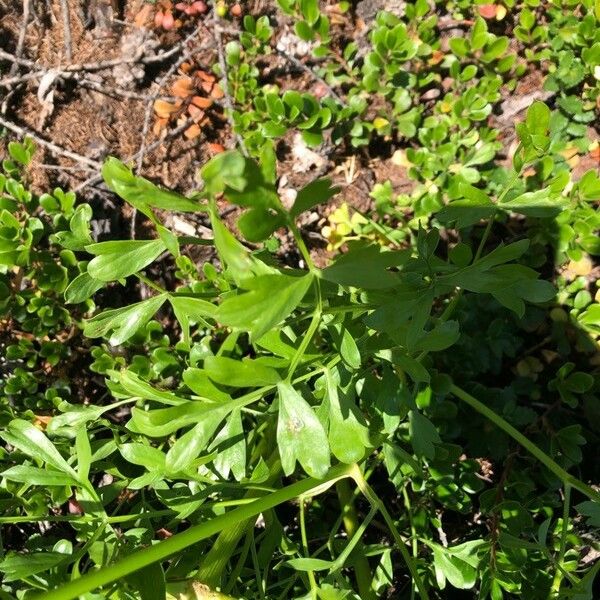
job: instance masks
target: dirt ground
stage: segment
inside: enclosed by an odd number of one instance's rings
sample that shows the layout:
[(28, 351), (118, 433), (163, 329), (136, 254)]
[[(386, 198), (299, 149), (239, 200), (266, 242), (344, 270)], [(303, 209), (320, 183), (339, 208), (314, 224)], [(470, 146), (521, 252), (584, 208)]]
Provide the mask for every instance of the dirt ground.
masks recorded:
[[(115, 226), (115, 200), (103, 186), (98, 174), (103, 159), (111, 154), (136, 166), (137, 173), (165, 186), (187, 192), (195, 188), (198, 168), (218, 150), (235, 146), (235, 138), (223, 111), (224, 99), (217, 99), (198, 117), (199, 109), (193, 107), (172, 116), (169, 123), (158, 128), (154, 101), (172, 99), (173, 85), (184, 72), (199, 71), (208, 77), (218, 57), (210, 12), (183, 21), (180, 27), (167, 31), (155, 26), (149, 5), (142, 0), (21, 0), (0, 0), (0, 74), (14, 83), (0, 88), (0, 125), (21, 138), (26, 132), (38, 140), (38, 151), (29, 173), (34, 191), (40, 192), (58, 186), (74, 190), (97, 209), (110, 214), (113, 230)], [(372, 206), (369, 194), (375, 182), (390, 180), (396, 193), (410, 191), (412, 184), (404, 168), (392, 163), (393, 143), (384, 143), (357, 151), (324, 143), (299, 170), (293, 151), (294, 139), (289, 135), (279, 143), (280, 173), (284, 187), (295, 189), (318, 176), (328, 175), (343, 189), (335, 203), (343, 201), (365, 212)], [(514, 93), (504, 99), (500, 113), (491, 117), (490, 125), (501, 130), (500, 139), (508, 150), (515, 143), (514, 124), (533, 100), (546, 98), (539, 72), (524, 76)], [(362, 0), (351, 15), (332, 20), (334, 33), (341, 39), (349, 30), (362, 37), (378, 9), (399, 10), (401, 3), (394, 0)], [(321, 93), (303, 72), (292, 72), (273, 57), (265, 61), (264, 77), (275, 80), (281, 88), (304, 85), (315, 93)], [(319, 231), (334, 203), (303, 223), (315, 250), (323, 246)], [(254, 0), (243, 3), (243, 13), (275, 13), (275, 2)], [(124, 229), (131, 215), (130, 209), (119, 202), (119, 229)], [(586, 156), (576, 167), (576, 174), (596, 165)], [(290, 28), (279, 15), (277, 36), (283, 36)], [(232, 17), (231, 28), (239, 28), (239, 18)], [(222, 42), (230, 41), (224, 34)]]

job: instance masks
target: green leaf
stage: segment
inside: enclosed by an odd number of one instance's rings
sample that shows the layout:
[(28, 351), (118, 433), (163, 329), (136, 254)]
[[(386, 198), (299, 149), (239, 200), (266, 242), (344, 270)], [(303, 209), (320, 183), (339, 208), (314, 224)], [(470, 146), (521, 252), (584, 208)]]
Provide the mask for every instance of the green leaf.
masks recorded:
[(62, 553), (45, 551), (25, 554), (8, 554), (0, 563), (0, 570), (4, 574), (3, 579), (6, 583), (13, 581), (19, 581), (57, 566), (69, 558), (68, 556)]
[(251, 208), (273, 209), (279, 212), (282, 208), (280, 200), (273, 183), (265, 178), (265, 175), (255, 161), (249, 158), (243, 158), (244, 166), (242, 173), (238, 181), (232, 183), (227, 179), (224, 181), (226, 186), (224, 192), (225, 197), (232, 203)]
[(430, 380), (430, 376), (428, 371), (421, 363), (404, 352), (400, 351), (394, 351), (392, 355), (393, 363), (406, 372), (415, 383), (428, 383)]
[(452, 226), (458, 229), (463, 229), (476, 224), (485, 219), (492, 219), (498, 208), (488, 199), (481, 201), (474, 201), (470, 199), (460, 199), (453, 201), (437, 212), (436, 217), (441, 223), (447, 226)]
[(212, 401), (221, 402), (225, 402), (231, 400), (230, 395), (220, 389), (211, 381), (206, 372), (202, 369), (194, 368), (190, 367), (183, 372), (183, 379), (186, 385), (196, 394), (201, 397)]
[(165, 461), (166, 457), (164, 453), (158, 449), (146, 444), (138, 443), (128, 443), (120, 446), (119, 451), (125, 460), (133, 464), (142, 466), (151, 471), (163, 471), (165, 467)]
[(211, 438), (220, 424), (233, 407), (220, 405), (215, 407), (208, 411), (200, 418), (198, 423), (190, 430), (177, 439), (166, 455), (166, 468), (169, 473), (179, 473), (191, 467), (192, 463), (202, 451), (206, 449)]
[(550, 189), (546, 188), (538, 191), (524, 193), (510, 200), (504, 201), (498, 205), (502, 209), (532, 217), (550, 218), (559, 214), (565, 207), (567, 200), (565, 197), (557, 194)]
[(378, 243), (372, 245), (351, 245), (348, 253), (337, 258), (333, 264), (322, 271), (322, 277), (327, 280), (345, 286), (370, 289), (385, 289), (399, 285), (399, 279), (397, 274), (386, 269), (400, 266), (406, 263), (410, 257), (411, 251), (384, 251)]
[(347, 365), (353, 369), (358, 369), (362, 364), (360, 352), (354, 338), (346, 328), (342, 327), (340, 350), (341, 357)]
[(92, 217), (92, 208), (87, 204), (82, 204), (76, 208), (74, 214), (70, 220), (70, 231), (61, 231), (54, 234), (54, 239), (65, 248), (76, 251), (80, 251), (84, 249), (86, 245), (91, 244), (93, 241), (90, 233), (89, 224)]
[(214, 466), (218, 473), (224, 478), (228, 478), (230, 471), (237, 481), (241, 481), (246, 475), (246, 443), (240, 410), (234, 410), (229, 417), (224, 426), (214, 440), (209, 450), (217, 450), (217, 456), (214, 460)]
[(189, 344), (190, 342), (190, 322), (192, 321), (204, 327), (210, 327), (205, 318), (213, 318), (216, 311), (216, 306), (206, 301), (199, 298), (184, 296), (176, 296), (170, 295), (169, 300), (174, 312), (175, 316), (181, 327), (183, 340)]
[(273, 234), (273, 232), (281, 227), (285, 224), (285, 218), (280, 212), (275, 212), (271, 209), (259, 208), (252, 208), (244, 213), (237, 221), (237, 225), (244, 238), (250, 242), (257, 243), (263, 241)]
[(410, 433), (411, 441), (414, 451), (417, 456), (433, 459), (435, 454), (435, 445), (441, 443), (441, 439), (436, 428), (431, 421), (420, 412), (412, 409), (409, 413)]
[(29, 422), (21, 419), (16, 419), (11, 421), (5, 431), (0, 432), (0, 435), (5, 441), (34, 459), (42, 461), (47, 464), (68, 475), (77, 481), (77, 474), (69, 465), (51, 441), (47, 438), (45, 434)]
[(204, 368), (211, 379), (215, 382), (219, 384), (235, 387), (257, 387), (277, 384), (282, 379), (276, 370), (266, 366), (255, 360), (246, 358), (241, 361), (222, 356), (207, 356), (204, 361)]
[(155, 240), (129, 240), (102, 242), (86, 246), (86, 250), (97, 256), (88, 263), (88, 272), (91, 277), (101, 281), (114, 281), (139, 272), (154, 261), (167, 247), (161, 239)]
[(320, 422), (312, 408), (288, 382), (280, 382), (278, 386), (279, 410), (277, 428), (277, 442), (284, 472), (288, 476), (294, 472), (297, 460), (309, 476), (316, 478), (323, 478), (330, 467), (330, 457), (327, 436)]
[(444, 548), (437, 544), (429, 543), (433, 550), (434, 564), (437, 581), (440, 589), (444, 589), (446, 578), (453, 587), (460, 589), (470, 589), (474, 586), (477, 579), (477, 569), (479, 562), (475, 555), (469, 556), (462, 552), (454, 553), (452, 548)]
[(54, 487), (75, 486), (81, 485), (78, 479), (63, 472), (57, 471), (51, 469), (22, 465), (18, 465), (5, 470), (0, 474), (8, 480), (34, 485)]
[(332, 454), (343, 463), (350, 464), (361, 461), (365, 454), (365, 450), (370, 444), (369, 436), (364, 417), (354, 402), (350, 394), (338, 389), (339, 381), (334, 376), (331, 370), (327, 369), (325, 373), (326, 385), (326, 399), (329, 405), (329, 423), (328, 438)]
[(65, 290), (64, 295), (66, 304), (77, 304), (85, 301), (93, 296), (95, 292), (104, 287), (104, 282), (98, 280), (93, 278), (86, 272), (79, 275), (72, 280)]
[(218, 307), (215, 317), (220, 322), (240, 330), (249, 332), (254, 340), (258, 339), (289, 316), (302, 300), (309, 288), (314, 278), (311, 273), (299, 278), (280, 274), (278, 275), (263, 275), (249, 280), (244, 284), (248, 292), (228, 298)]
[(326, 178), (312, 181), (300, 190), (290, 211), (290, 215), (294, 218), (298, 217), (301, 213), (311, 209), (315, 206), (326, 202), (341, 190), (339, 187), (333, 187), (330, 179)]
[(592, 501), (585, 501), (575, 505), (575, 509), (581, 514), (588, 517), (587, 524), (592, 527), (600, 528), (600, 503)]
[(105, 311), (86, 321), (84, 325), (84, 334), (89, 338), (104, 337), (112, 331), (112, 335), (109, 340), (112, 346), (122, 344), (136, 333), (138, 329), (147, 323), (161, 307), (169, 295), (164, 293), (149, 299), (120, 308)]
[(255, 275), (262, 275), (274, 272), (275, 271), (259, 260), (251, 256), (249, 251), (236, 239), (220, 220), (215, 211), (211, 211), (211, 221), (214, 237), (215, 246), (223, 263), (228, 267), (230, 273), (237, 285), (242, 285), (247, 279), (251, 278)]
[(142, 379), (135, 373), (129, 369), (124, 369), (119, 375), (119, 382), (125, 391), (134, 397), (138, 397), (143, 399), (156, 401), (162, 404), (177, 405), (187, 402), (185, 399), (178, 397), (175, 393), (157, 389)]
[(545, 135), (549, 129), (551, 112), (547, 105), (540, 101), (536, 101), (528, 108), (525, 121), (529, 132), (532, 135)]
[(237, 151), (233, 150), (218, 154), (209, 161), (201, 170), (200, 174), (206, 185), (207, 191), (212, 194), (216, 194), (224, 191), (226, 187), (242, 190), (246, 184), (246, 179), (243, 177), (246, 164), (245, 158)]
[(213, 406), (199, 402), (189, 401), (171, 408), (152, 410), (148, 411), (134, 407), (131, 413), (131, 419), (127, 426), (132, 431), (146, 435), (150, 437), (163, 437), (171, 434), (179, 429), (194, 423), (203, 418), (212, 410)]
[(165, 575), (163, 567), (160, 563), (155, 563), (128, 575), (127, 581), (138, 593), (139, 600), (163, 600), (167, 597)]
[(77, 459), (77, 469), (78, 475), (81, 481), (86, 481), (88, 478), (90, 468), (92, 460), (92, 452), (87, 430), (85, 427), (81, 427), (76, 434), (75, 446)]
[(109, 157), (105, 162), (102, 169), (102, 175), (108, 188), (124, 199), (147, 216), (151, 217), (148, 207), (153, 207), (166, 210), (185, 212), (197, 212), (205, 209), (201, 205), (177, 193), (160, 188), (146, 179), (134, 175), (126, 165), (114, 157)]
[(329, 570), (333, 566), (333, 562), (314, 558), (299, 558), (288, 560), (285, 564), (297, 571), (320, 571)]

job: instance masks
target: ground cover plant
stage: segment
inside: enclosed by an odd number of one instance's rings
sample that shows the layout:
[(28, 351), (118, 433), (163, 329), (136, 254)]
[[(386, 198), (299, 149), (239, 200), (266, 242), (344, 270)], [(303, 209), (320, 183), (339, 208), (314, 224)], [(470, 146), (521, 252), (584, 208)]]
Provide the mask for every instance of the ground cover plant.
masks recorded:
[[(600, 177), (597, 122), (600, 109), (600, 5), (597, 1), (451, 2), (171, 2), (160, 0), (89, 8), (95, 34), (101, 26), (121, 33), (121, 55), (105, 63), (71, 62), (84, 43), (76, 41), (79, 3), (59, 2), (49, 8), (23, 2), (22, 35), (0, 50), (0, 87), (6, 90), (0, 123), (5, 129), (0, 191), (0, 556), (0, 598), (228, 599), (525, 598), (593, 599), (598, 596), (600, 493), (598, 472), (600, 325), (598, 277)], [(143, 140), (139, 150), (91, 152), (39, 132), (17, 105), (29, 106), (32, 80), (43, 123), (67, 115), (69, 98), (86, 86), (142, 104), (134, 130)], [(25, 42), (31, 27), (58, 28), (65, 59), (48, 77)], [(166, 148), (162, 181), (156, 169), (160, 148)], [(134, 37), (149, 53), (129, 54)], [(170, 186), (168, 172), (188, 169)]]

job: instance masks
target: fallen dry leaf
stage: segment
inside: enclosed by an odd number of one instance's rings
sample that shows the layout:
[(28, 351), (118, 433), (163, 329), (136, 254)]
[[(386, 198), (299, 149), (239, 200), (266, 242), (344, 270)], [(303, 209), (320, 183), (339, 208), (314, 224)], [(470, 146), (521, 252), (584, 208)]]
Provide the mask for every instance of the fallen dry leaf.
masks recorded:
[(156, 100), (154, 104), (154, 110), (156, 114), (159, 118), (163, 118), (168, 119), (169, 116), (177, 111), (180, 107), (180, 105), (175, 104), (162, 100)]
[(134, 25), (139, 28), (143, 28), (147, 26), (152, 20), (153, 6), (149, 4), (145, 4), (141, 9), (136, 15), (134, 19)]
[(225, 151), (225, 147), (221, 144), (217, 143), (208, 143), (207, 146), (209, 150), (212, 154), (217, 154), (221, 153)]
[(204, 109), (208, 108), (212, 105), (213, 101), (209, 98), (206, 98), (201, 96), (194, 96), (191, 101), (193, 105), (199, 108)]
[(496, 17), (498, 8), (495, 4), (485, 4), (478, 7), (480, 16), (486, 19), (492, 19)]
[(201, 129), (199, 125), (195, 123), (194, 124), (189, 127), (189, 128), (185, 130), (184, 134), (187, 139), (193, 139), (197, 137), (201, 134)]
[(189, 77), (183, 77), (175, 81), (171, 87), (172, 92), (174, 96), (182, 98), (186, 98), (192, 94), (193, 90), (192, 79)]
[(213, 86), (211, 92), (210, 90), (210, 95), (215, 99), (220, 99), (224, 97), (224, 93), (221, 87), (217, 82)]
[(192, 118), (196, 123), (200, 122), (204, 117), (205, 116), (205, 112), (199, 108), (198, 108), (192, 104), (192, 105), (188, 106), (188, 112)]

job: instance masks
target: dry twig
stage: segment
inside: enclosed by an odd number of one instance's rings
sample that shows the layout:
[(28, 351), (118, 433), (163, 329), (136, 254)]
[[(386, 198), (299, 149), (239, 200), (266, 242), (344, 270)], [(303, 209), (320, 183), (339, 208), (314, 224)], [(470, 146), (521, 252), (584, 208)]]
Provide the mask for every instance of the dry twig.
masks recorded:
[[(146, 152), (150, 152), (157, 148), (162, 143), (171, 137), (175, 137), (187, 129), (193, 123), (193, 119), (191, 117), (178, 127), (169, 132), (165, 137), (154, 142), (146, 147)], [(92, 186), (102, 181), (102, 174), (97, 174), (78, 185), (74, 190), (77, 193), (90, 186)], [(136, 161), (140, 155), (140, 151), (139, 151), (122, 161), (127, 164)], [(101, 165), (98, 165), (98, 170), (101, 170)]]
[[(229, 90), (227, 66), (224, 51), (222, 39), (222, 34), (223, 30), (218, 26), (217, 26), (213, 35), (214, 35), (217, 45), (218, 57), (222, 80), (221, 85), (224, 95), (224, 101), (227, 111), (228, 118), (233, 132), (234, 130), (234, 124), (232, 120), (233, 110), (233, 102)], [(238, 133), (234, 133), (237, 142), (243, 154), (247, 156), (247, 151), (242, 136)]]
[(65, 50), (65, 55), (66, 59), (70, 62), (72, 59), (72, 40), (70, 24), (70, 14), (68, 2), (67, 0), (60, 0), (62, 18), (63, 20), (63, 34)]
[[(15, 53), (15, 58), (19, 60), (23, 51), (25, 38), (30, 16), (30, 0), (23, 0), (23, 16)], [(5, 114), (13, 93), (11, 90), (3, 100), (0, 110), (1, 114)], [(18, 69), (18, 64), (14, 60), (8, 74), (12, 76), (15, 75)]]
[(43, 138), (37, 133), (27, 128), (18, 125), (0, 116), (0, 125), (11, 131), (21, 137), (29, 137), (34, 140), (37, 144), (45, 147), (56, 155), (63, 156), (92, 167), (97, 170), (101, 168), (101, 164), (93, 160), (61, 147)]
[(307, 65), (295, 57), (286, 53), (283, 50), (276, 48), (277, 54), (289, 62), (297, 68), (307, 73), (315, 80), (323, 86), (334, 99), (343, 104), (343, 100), (328, 83)]

